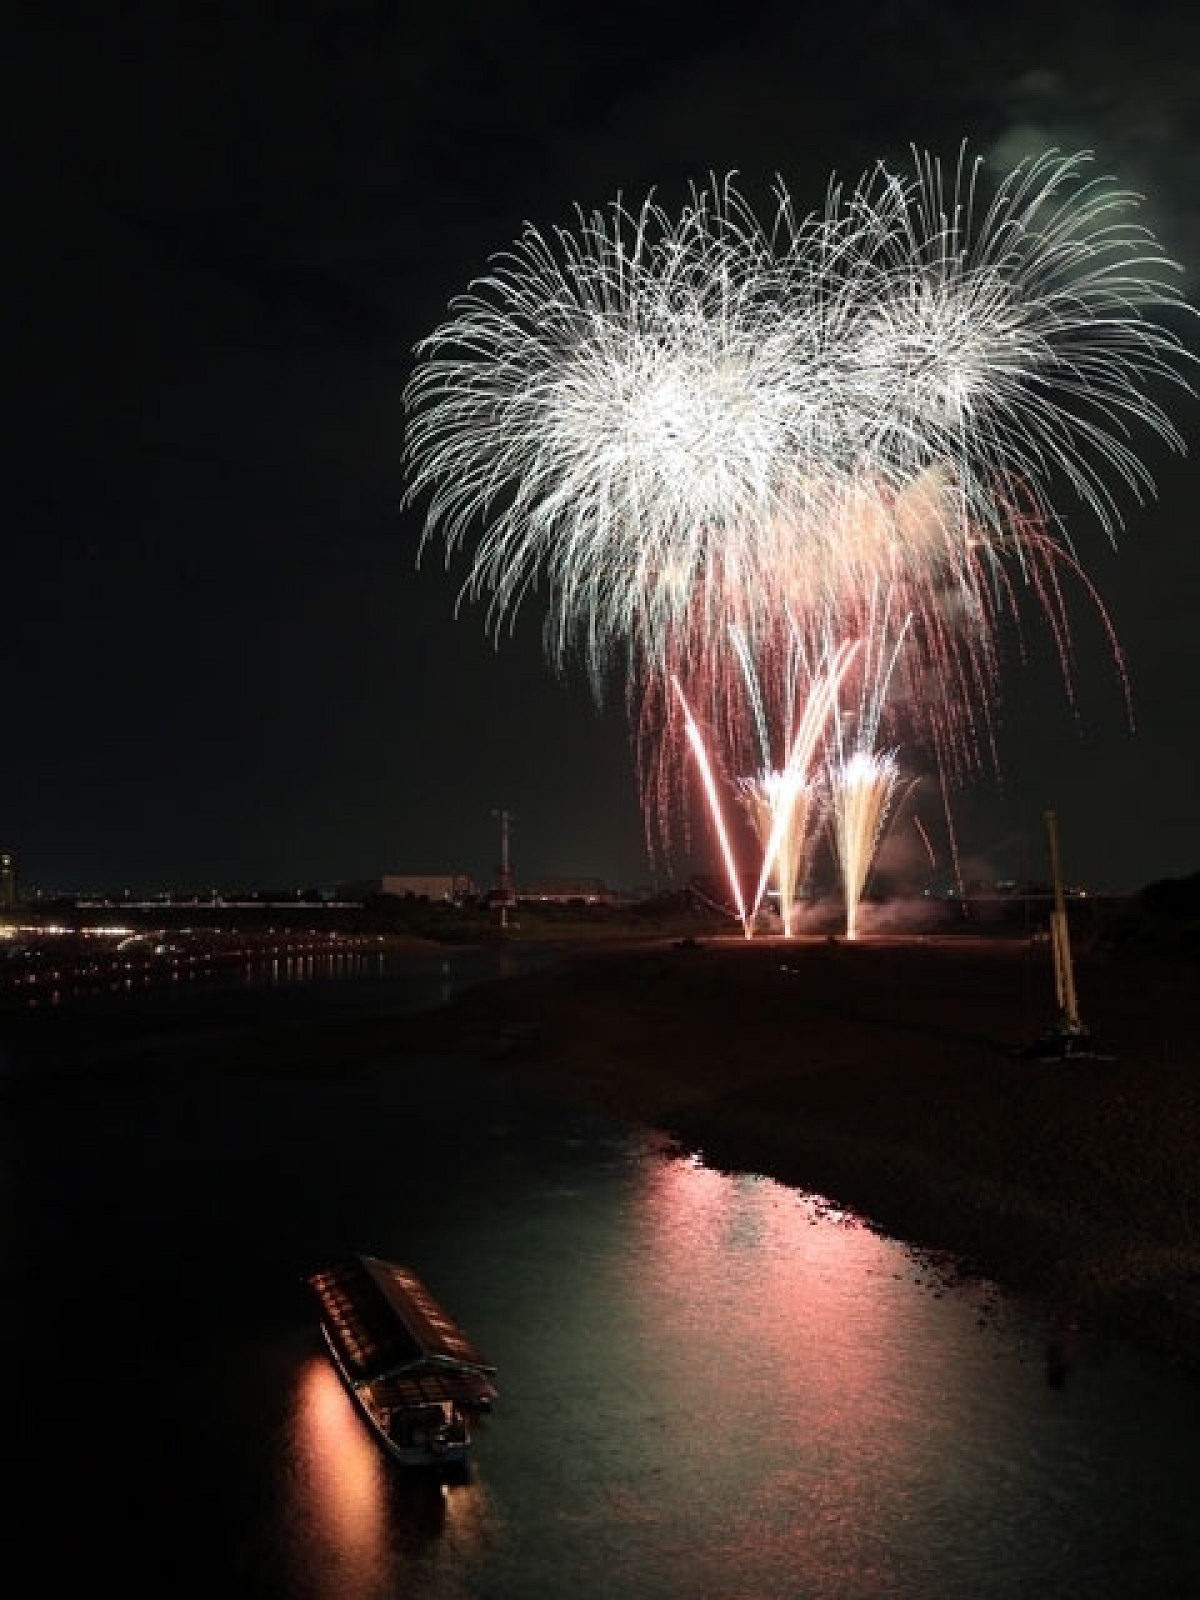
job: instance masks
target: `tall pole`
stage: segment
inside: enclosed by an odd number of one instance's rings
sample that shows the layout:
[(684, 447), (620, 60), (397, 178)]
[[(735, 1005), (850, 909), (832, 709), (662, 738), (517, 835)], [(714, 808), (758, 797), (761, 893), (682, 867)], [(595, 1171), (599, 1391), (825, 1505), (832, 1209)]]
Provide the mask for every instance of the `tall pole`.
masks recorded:
[(509, 830), (511, 815), (506, 808), (493, 811), (493, 815), (499, 818), (501, 829), (501, 857), (498, 875), (499, 882), (497, 886), (500, 892), (500, 927), (507, 930), (508, 920), (508, 908), (513, 896), (509, 854)]
[(1048, 810), (1045, 815), (1049, 854), (1054, 893), (1054, 908), (1051, 918), (1052, 951), (1054, 960), (1056, 990), (1064, 1027), (1069, 1033), (1079, 1033), (1083, 1031), (1078, 1009), (1061, 868), (1056, 811)]

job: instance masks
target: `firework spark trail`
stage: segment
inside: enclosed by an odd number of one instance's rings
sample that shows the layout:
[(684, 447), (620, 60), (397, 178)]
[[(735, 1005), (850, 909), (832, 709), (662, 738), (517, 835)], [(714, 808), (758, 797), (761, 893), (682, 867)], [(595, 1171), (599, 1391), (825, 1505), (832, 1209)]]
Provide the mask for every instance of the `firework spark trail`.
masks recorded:
[(961, 909), (965, 918), (968, 914), (961, 859), (946, 780), (946, 775), (944, 771), (940, 774), (943, 811), (946, 824), (950, 856)]
[(746, 937), (750, 939), (751, 929), (713, 772), (704, 741), (677, 678), (672, 684), (685, 717), (687, 733), (700, 773), (714, 829), (717, 836), (735, 906)]
[[(1008, 567), (987, 569), (980, 556), (976, 548), (975, 598), (969, 607), (959, 595), (897, 579), (864, 581), (853, 610), (847, 610), (848, 631), (864, 642), (864, 666), (896, 638), (895, 618), (904, 618), (905, 648), (892, 664), (895, 680), (890, 699), (875, 688), (876, 723), (886, 715), (890, 736), (932, 751), (937, 777), (959, 783), (988, 764), (1000, 768), (990, 704), (999, 675), (998, 628), (1008, 617), (1020, 625), (1018, 596)], [(763, 776), (781, 770), (791, 743), (793, 726), (820, 657), (832, 628), (827, 619), (808, 620), (806, 640), (803, 621), (788, 615), (756, 652), (740, 629), (732, 628), (724, 651), (719, 640), (691, 644), (677, 652), (675, 674), (685, 686), (689, 702), (702, 715), (710, 749), (720, 749), (724, 770)], [(672, 697), (663, 702), (656, 678), (643, 684), (636, 712), (648, 842), (669, 845), (671, 824), (682, 796), (680, 750), (685, 734)], [(1066, 638), (1066, 606), (1056, 566), (1081, 582), (1104, 623), (1120, 673), (1119, 650), (1100, 601), (1069, 553), (1038, 533), (1019, 528), (1010, 538), (1040, 599), (1056, 645)]]
[(919, 816), (914, 813), (913, 819), (914, 825), (923, 843), (929, 858), (931, 868), (936, 871), (937, 865), (936, 856), (927, 832)]

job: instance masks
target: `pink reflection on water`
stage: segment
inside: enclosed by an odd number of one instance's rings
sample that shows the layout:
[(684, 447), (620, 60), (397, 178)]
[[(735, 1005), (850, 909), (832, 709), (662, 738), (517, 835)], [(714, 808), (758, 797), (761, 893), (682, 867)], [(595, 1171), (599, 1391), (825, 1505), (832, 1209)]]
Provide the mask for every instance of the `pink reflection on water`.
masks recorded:
[[(725, 1526), (723, 1561), (735, 1560), (739, 1548), (757, 1565), (768, 1553), (796, 1578), (819, 1584), (852, 1561), (867, 1569), (874, 1553), (876, 1580), (885, 1581), (888, 1559), (885, 1526), (907, 1500), (904, 1488), (929, 1450), (931, 1431), (913, 1388), (894, 1381), (897, 1302), (896, 1247), (837, 1210), (766, 1180), (715, 1173), (694, 1159), (644, 1163), (638, 1181), (638, 1218), (649, 1273), (630, 1286), (634, 1315), (655, 1355), (653, 1378), (666, 1405), (688, 1424), (698, 1451), (679, 1471), (688, 1478), (688, 1496), (709, 1502)], [(888, 1513), (877, 1505), (882, 1481), (901, 1491)], [(863, 1513), (874, 1505), (877, 1515), (865, 1529)]]
[(675, 1323), (693, 1360), (707, 1350), (724, 1360), (732, 1343), (743, 1363), (773, 1374), (778, 1410), (830, 1415), (857, 1411), (871, 1403), (875, 1377), (888, 1355), (888, 1304), (894, 1248), (849, 1217), (766, 1180), (716, 1173), (693, 1160), (646, 1164), (639, 1191), (643, 1227), (653, 1236), (657, 1299), (664, 1296), (676, 1306)]

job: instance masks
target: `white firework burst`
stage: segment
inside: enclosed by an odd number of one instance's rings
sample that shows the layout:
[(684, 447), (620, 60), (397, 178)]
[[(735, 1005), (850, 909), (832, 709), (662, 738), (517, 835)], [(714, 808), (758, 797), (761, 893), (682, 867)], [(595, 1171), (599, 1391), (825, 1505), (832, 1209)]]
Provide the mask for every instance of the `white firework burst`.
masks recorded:
[(1178, 376), (1179, 340), (1150, 313), (1177, 298), (1172, 267), (1149, 234), (1129, 220), (1137, 199), (1108, 180), (1086, 178), (1086, 157), (1049, 154), (1017, 167), (984, 200), (978, 165), (920, 157), (907, 177), (880, 167), (850, 189), (833, 188), (823, 212), (799, 218), (783, 185), (762, 221), (728, 178), (695, 189), (677, 216), (655, 203), (579, 215), (575, 230), (527, 231), (461, 299), (429, 340), (408, 389), (410, 494), (427, 497), (426, 538), (441, 534), (450, 550), (472, 542), (467, 592), (489, 595), (496, 626), (538, 585), (547, 591), (547, 646), (560, 661), (579, 642), (597, 678), (614, 653), (628, 648), (643, 671), (665, 673), (736, 628), (756, 650), (784, 616), (815, 635), (834, 630), (872, 584), (900, 582), (978, 615), (989, 562), (1020, 554), (1023, 528), (1055, 526), (1054, 498), (1063, 483), (1084, 499), (1110, 534), (1118, 524), (1117, 488), (1146, 493), (1150, 474), (1129, 440), (1135, 425), (1180, 445), (1172, 422), (1146, 387)]
[(540, 580), (550, 588), (550, 647), (561, 655), (578, 624), (595, 666), (615, 643), (636, 639), (661, 661), (663, 641), (705, 617), (718, 626), (732, 597), (761, 586), (767, 540), (753, 538), (786, 520), (797, 460), (810, 458), (802, 432), (816, 407), (823, 347), (814, 310), (792, 281), (811, 259), (785, 205), (765, 229), (728, 183), (697, 191), (677, 220), (649, 200), (635, 215), (620, 206), (579, 218), (578, 232), (544, 236), (533, 229), (452, 307), (452, 317), (421, 347), (427, 358), (411, 379), (409, 451), (413, 492), (431, 491), (427, 531), (441, 530), (451, 548), (476, 532), (469, 588), (491, 594), (498, 621)]
[(1022, 164), (1001, 179), (986, 202), (981, 194), (981, 161), (961, 159), (949, 170), (929, 155), (917, 157), (915, 176), (901, 177), (881, 167), (840, 205), (861, 222), (862, 275), (844, 348), (848, 387), (858, 392), (858, 449), (864, 462), (902, 489), (920, 463), (950, 466), (974, 526), (1001, 540), (1022, 506), (1053, 523), (1052, 485), (1064, 478), (1112, 535), (1122, 520), (1114, 489), (1121, 484), (1139, 497), (1153, 489), (1149, 470), (1129, 442), (1134, 429), (1155, 433), (1179, 450), (1184, 444), (1168, 413), (1146, 390), (1160, 380), (1185, 387), (1179, 368), (1188, 355), (1178, 338), (1149, 313), (1179, 300), (1178, 266), (1166, 258), (1150, 232), (1133, 220), (1140, 198), (1104, 177), (1088, 177), (1089, 155), (1049, 152)]

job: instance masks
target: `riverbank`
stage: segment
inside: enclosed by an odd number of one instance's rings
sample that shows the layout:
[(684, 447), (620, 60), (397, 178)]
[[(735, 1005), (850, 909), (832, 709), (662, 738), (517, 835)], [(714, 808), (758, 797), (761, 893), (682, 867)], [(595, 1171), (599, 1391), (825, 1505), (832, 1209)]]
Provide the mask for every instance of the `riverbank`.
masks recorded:
[(1010, 1054), (1053, 1019), (1048, 950), (1020, 940), (960, 939), (837, 942), (716, 941), (694, 948), (667, 945), (592, 953), (546, 970), (477, 989), (405, 1030), (411, 1045), (480, 1053), (553, 1090), (669, 1131), (720, 1167), (757, 1171), (820, 1193), (917, 1245), (953, 1252), (1002, 1282), (1047, 1296), (1055, 1315), (1120, 1325), (1200, 1368), (1200, 1000), (1191, 971), (1094, 962), (1079, 971), (1084, 1014), (1115, 1061), (1030, 1062)]
[(1053, 1019), (1049, 954), (1044, 942), (958, 937), (837, 941), (712, 940), (695, 946), (663, 940), (577, 950), (567, 945), (434, 953), (413, 949), (390, 978), (301, 984), (292, 989), (198, 987), (189, 996), (146, 993), (6, 1016), (0, 1034), (0, 1086), (15, 1099), (69, 1093), (71, 1083), (101, 1079), (133, 1092), (212, 1078), (305, 1081), (390, 1076), (450, 1055), (482, 1061), (554, 1093), (669, 1132), (716, 1167), (765, 1173), (860, 1213), (883, 1231), (930, 1250), (950, 1252), (1006, 1284), (1039, 1292), (1063, 1322), (1078, 1317), (1128, 1329), (1200, 1370), (1200, 997), (1190, 968), (1179, 964), (1089, 959), (1078, 969), (1084, 1016), (1117, 1060), (1038, 1064), (1010, 1054)]
[[(429, 1050), (416, 1046), (415, 1006), (442, 1004), (442, 961), (405, 984), (334, 982), (123, 1002), (34, 1013), (12, 1037), (12, 1076), (0, 1080), (0, 1164), (5, 1187), (4, 1269), (14, 1370), (57, 1379), (18, 1385), (7, 1423), (22, 1452), (9, 1514), (40, 1592), (78, 1594), (102, 1571), (118, 1572), (127, 1597), (156, 1596), (181, 1561), (206, 1592), (294, 1600), (377, 1600), (383, 1595), (520, 1600), (570, 1589), (572, 1600), (841, 1597), (1189, 1595), (1195, 1593), (1193, 1382), (1160, 1362), (1083, 1338), (1056, 1393), (1040, 1315), (976, 1284), (949, 1290), (924, 1260), (786, 1189), (677, 1160), (666, 1146), (497, 1065), (498, 1036), (451, 1061), (443, 1010), (428, 1016)], [(501, 1402), (477, 1427), (472, 1473), (447, 1487), (390, 1469), (326, 1359), (303, 1276), (357, 1249), (412, 1266), (500, 1367)], [(82, 1472), (64, 1445), (80, 1425), (79, 1338), (86, 1329), (88, 1360), (110, 1394), (137, 1398), (105, 1411), (103, 1472)], [(500, 973), (465, 953), (451, 961), (451, 984)], [(479, 1008), (487, 1025), (507, 990), (498, 984)]]

